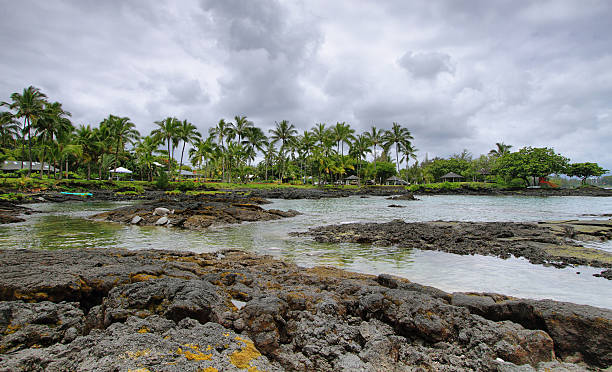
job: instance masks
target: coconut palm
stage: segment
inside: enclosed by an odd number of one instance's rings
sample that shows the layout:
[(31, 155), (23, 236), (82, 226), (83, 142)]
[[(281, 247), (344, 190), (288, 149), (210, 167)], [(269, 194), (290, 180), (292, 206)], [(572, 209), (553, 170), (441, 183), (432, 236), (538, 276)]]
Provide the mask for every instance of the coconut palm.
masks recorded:
[(257, 151), (264, 152), (265, 149), (268, 143), (268, 139), (261, 128), (255, 127), (250, 127), (246, 132), (243, 142), (243, 144), (253, 152), (255, 152), (255, 156)]
[[(337, 144), (337, 150), (343, 157), (343, 147), (345, 142), (350, 146), (350, 141), (354, 139), (354, 135), (355, 131), (354, 129), (350, 128), (350, 126), (344, 122), (338, 122), (332, 129), (332, 134)], [(342, 148), (339, 147), (342, 146)]]
[[(57, 137), (59, 133), (69, 130), (72, 132), (72, 125), (68, 117), (72, 115), (63, 109), (61, 103), (57, 102), (46, 103), (42, 113), (34, 126), (35, 132), (41, 140), (42, 150), (41, 162), (44, 164), (46, 160), (46, 151), (48, 147), (44, 143), (52, 144)], [(41, 165), (40, 175), (43, 175), (43, 168)]]
[(181, 173), (183, 162), (183, 158), (185, 146), (188, 143), (192, 144), (197, 140), (201, 138), (201, 134), (197, 130), (196, 126), (186, 120), (181, 121), (176, 128), (176, 135), (183, 143), (181, 154), (179, 169), (179, 180), (181, 177)]
[(238, 143), (241, 144), (243, 139), (245, 138), (247, 134), (249, 129), (254, 127), (253, 123), (248, 120), (246, 116), (234, 116), (235, 123), (230, 123), (230, 131), (232, 135), (238, 138)]
[[(36, 121), (42, 113), (46, 97), (48, 97), (39, 90), (40, 89), (30, 86), (24, 89), (22, 94), (14, 93), (11, 96), (12, 103), (1, 102), (5, 105), (16, 111), (15, 117), (19, 118), (23, 118), (22, 138), (25, 142), (24, 136), (27, 131), (28, 137), (28, 147), (29, 167), (28, 176), (31, 175), (32, 165), (31, 127), (34, 121)], [(23, 168), (23, 159), (20, 167)]]
[(368, 140), (373, 147), (374, 149), (374, 174), (376, 174), (376, 163), (377, 154), (376, 150), (378, 145), (379, 147), (382, 143), (383, 135), (382, 137), (383, 133), (380, 129), (379, 131), (375, 126), (372, 126), (369, 132), (366, 132), (365, 135)]
[(201, 172), (202, 168), (202, 163), (205, 162), (206, 163), (205, 168), (208, 168), (209, 161), (214, 161), (216, 157), (216, 153), (218, 149), (218, 145), (214, 143), (212, 135), (205, 140), (197, 140), (193, 145), (189, 152), (189, 156), (193, 165), (198, 167)]
[(281, 163), (281, 182), (282, 184), (284, 165), (284, 153), (288, 142), (294, 139), (297, 134), (297, 130), (296, 130), (294, 125), (289, 123), (287, 120), (283, 120), (275, 123), (276, 127), (268, 131), (272, 134), (271, 138), (273, 144), (279, 141), (281, 142), (281, 146), (279, 151)]
[(7, 148), (7, 142), (14, 142), (15, 137), (18, 137), (19, 133), (19, 126), (14, 116), (11, 112), (5, 111), (7, 112), (0, 112), (0, 138), (3, 148)]
[(159, 127), (151, 132), (152, 135), (166, 143), (168, 152), (168, 167), (169, 173), (172, 173), (172, 164), (171, 157), (174, 151), (172, 146), (176, 144), (177, 132), (179, 122), (176, 118), (168, 117), (162, 120), (153, 122)]
[(133, 143), (139, 138), (140, 134), (135, 128), (135, 124), (131, 122), (128, 117), (119, 117), (114, 115), (110, 115), (106, 120), (111, 132), (111, 137), (115, 145), (115, 159), (113, 169), (117, 169), (117, 164), (120, 152), (124, 152), (124, 145)]
[(510, 145), (507, 145), (502, 142), (500, 144), (499, 142), (495, 144), (497, 148), (490, 150), (489, 155), (496, 157), (500, 157), (509, 153), (510, 153), (510, 149), (514, 146)]
[(356, 137), (355, 141), (352, 142), (349, 152), (350, 155), (358, 159), (357, 175), (359, 176), (362, 161), (365, 159), (367, 153), (371, 153), (370, 146), (371, 148), (371, 143), (366, 135), (363, 134)]
[(400, 126), (397, 122), (393, 122), (391, 129), (385, 132), (384, 136), (383, 141), (386, 146), (395, 145), (396, 163), (398, 175), (399, 173), (400, 161), (399, 157), (400, 149), (400, 144), (405, 143), (410, 146), (410, 140), (414, 139), (409, 130)]
[(153, 176), (153, 164), (155, 160), (154, 154), (161, 142), (160, 139), (154, 136), (150, 135), (142, 138), (137, 144), (135, 148), (135, 153), (137, 160), (140, 165), (146, 169), (147, 173), (147, 179), (152, 182)]
[(216, 126), (209, 129), (209, 135), (213, 138), (217, 139), (217, 143), (221, 152), (222, 177), (223, 181), (225, 178), (226, 158), (224, 150), (226, 146), (225, 139), (231, 136), (231, 123), (227, 123), (224, 119), (220, 119)]

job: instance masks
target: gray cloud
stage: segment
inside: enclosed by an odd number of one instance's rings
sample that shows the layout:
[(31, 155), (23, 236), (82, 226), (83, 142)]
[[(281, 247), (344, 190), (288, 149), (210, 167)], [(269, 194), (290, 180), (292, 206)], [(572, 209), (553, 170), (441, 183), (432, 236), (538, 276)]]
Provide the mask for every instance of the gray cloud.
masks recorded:
[(503, 141), (516, 146), (551, 146), (576, 161), (598, 161), (612, 170), (612, 154), (608, 150), (612, 137), (612, 37), (609, 31), (612, 5), (604, 0), (589, 1), (588, 6), (569, 0), (518, 3), (510, 0), (495, 1), (441, 2), (392, 0), (381, 3), (374, 1), (353, 2), (316, 0), (306, 2), (218, 0), (188, 0), (177, 2), (65, 0), (52, 2), (26, 1), (6, 3), (0, 16), (0, 101), (31, 84), (40, 87), (51, 99), (61, 101), (77, 123), (96, 124), (111, 113), (130, 117), (144, 134), (153, 128), (154, 121), (170, 115), (191, 120), (204, 132), (221, 118), (245, 115), (267, 130), (277, 120), (288, 119), (302, 130), (321, 122), (345, 121), (361, 132), (373, 124), (386, 129), (395, 121), (407, 126), (415, 137), (415, 144), (424, 154), (444, 156), (469, 148), (475, 154), (486, 153), (495, 142)]
[(398, 64), (407, 70), (415, 77), (429, 79), (434, 78), (439, 74), (445, 72), (450, 73), (454, 73), (455, 68), (451, 61), (450, 55), (438, 52), (416, 52), (408, 51), (398, 60)]

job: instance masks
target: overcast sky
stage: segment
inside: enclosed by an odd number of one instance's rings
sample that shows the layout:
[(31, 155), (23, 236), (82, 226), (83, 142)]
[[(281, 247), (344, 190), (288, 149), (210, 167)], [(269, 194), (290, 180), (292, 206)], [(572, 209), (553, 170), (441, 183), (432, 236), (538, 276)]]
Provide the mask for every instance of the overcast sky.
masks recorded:
[(8, 100), (11, 93), (33, 84), (73, 114), (73, 123), (96, 125), (110, 114), (130, 117), (144, 135), (154, 127), (153, 122), (169, 116), (190, 120), (204, 133), (220, 119), (243, 115), (266, 130), (285, 118), (301, 130), (311, 128), (315, 123), (345, 121), (360, 132), (374, 125), (387, 130), (395, 121), (411, 130), (421, 157), (448, 156), (465, 148), (476, 154), (486, 153), (498, 142), (522, 146), (549, 146), (576, 161), (595, 161), (612, 170), (612, 1), (493, 1), (489, 0), (443, 1), (343, 1), (313, 0), (303, 1), (249, 0), (122, 1), (118, 0), (30, 1), (0, 1), (0, 100)]

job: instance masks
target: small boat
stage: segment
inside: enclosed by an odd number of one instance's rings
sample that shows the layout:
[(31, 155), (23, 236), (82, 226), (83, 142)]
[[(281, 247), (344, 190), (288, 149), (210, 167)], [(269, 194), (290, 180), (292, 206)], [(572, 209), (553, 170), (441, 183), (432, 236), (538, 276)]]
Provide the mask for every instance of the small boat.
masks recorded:
[(70, 195), (87, 196), (92, 196), (93, 194), (89, 192), (80, 193), (74, 192), (61, 192), (61, 194)]

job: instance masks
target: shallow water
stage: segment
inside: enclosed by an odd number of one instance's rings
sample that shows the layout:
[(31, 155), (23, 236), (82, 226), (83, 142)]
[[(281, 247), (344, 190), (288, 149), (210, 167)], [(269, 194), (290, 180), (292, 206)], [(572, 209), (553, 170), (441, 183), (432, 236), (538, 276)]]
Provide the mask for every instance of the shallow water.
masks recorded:
[[(126, 203), (93, 202), (53, 204), (35, 204), (30, 207), (44, 212), (30, 216), (26, 222), (0, 226), (0, 248), (62, 249), (80, 247), (120, 247), (130, 249), (172, 249), (199, 252), (209, 252), (226, 248), (234, 248), (281, 257), (303, 266), (330, 265), (354, 271), (376, 274), (385, 273), (402, 276), (418, 283), (434, 286), (447, 291), (465, 291), (494, 292), (520, 297), (545, 298), (612, 308), (612, 281), (591, 276), (602, 270), (585, 267), (559, 269), (530, 264), (527, 260), (511, 258), (506, 260), (485, 256), (462, 256), (441, 252), (410, 250), (394, 247), (374, 247), (350, 243), (334, 244), (317, 243), (308, 238), (287, 236), (290, 231), (303, 231), (310, 227), (335, 223), (360, 222), (384, 222), (398, 218), (408, 221), (456, 220), (469, 221), (538, 221), (582, 218), (593, 219), (592, 215), (612, 213), (612, 198), (576, 197), (454, 196), (421, 196), (419, 201), (391, 201), (381, 197), (356, 197), (314, 200), (276, 200), (265, 208), (295, 209), (305, 214), (296, 217), (276, 221), (242, 224), (199, 232), (159, 227), (141, 227), (94, 221), (83, 219), (97, 212), (115, 208)], [(595, 247), (612, 251), (612, 244), (608, 243), (591, 243)], [(404, 204), (407, 208), (388, 208), (389, 204)]]

